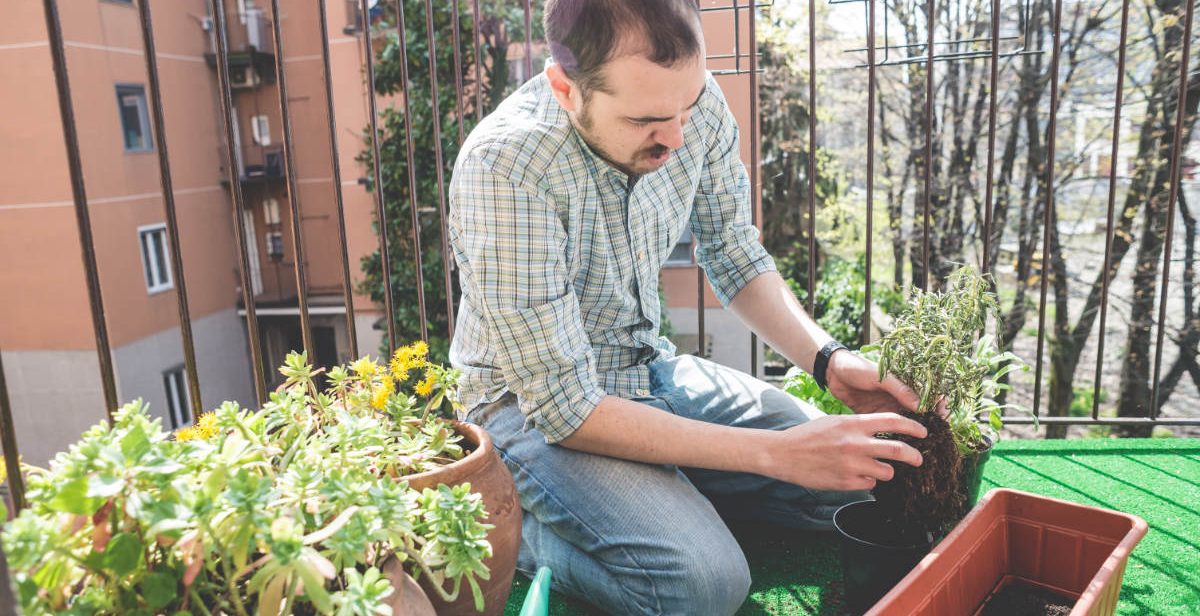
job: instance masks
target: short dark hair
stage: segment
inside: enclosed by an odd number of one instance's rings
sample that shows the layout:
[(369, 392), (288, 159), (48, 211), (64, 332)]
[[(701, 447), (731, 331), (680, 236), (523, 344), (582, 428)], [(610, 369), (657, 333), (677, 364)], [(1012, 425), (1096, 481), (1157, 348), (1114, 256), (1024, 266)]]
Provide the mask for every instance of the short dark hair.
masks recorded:
[(552, 57), (585, 94), (594, 89), (606, 91), (602, 73), (602, 66), (614, 58), (620, 46), (629, 44), (631, 35), (639, 37), (645, 57), (665, 68), (700, 54), (700, 17), (696, 0), (546, 0), (544, 12), (544, 28)]

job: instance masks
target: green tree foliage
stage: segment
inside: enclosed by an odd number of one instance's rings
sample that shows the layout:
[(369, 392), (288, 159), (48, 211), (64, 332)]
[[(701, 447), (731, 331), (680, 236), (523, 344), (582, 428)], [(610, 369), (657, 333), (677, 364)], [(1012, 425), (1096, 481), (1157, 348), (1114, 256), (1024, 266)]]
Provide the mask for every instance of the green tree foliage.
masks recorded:
[[(394, 99), (379, 110), (380, 160), (393, 301), (393, 318), (397, 340), (421, 338), (417, 284), (423, 285), (431, 357), (444, 362), (449, 347), (447, 306), (435, 134), (425, 3), (418, 0), (402, 0), (406, 57), (401, 59), (397, 15), (394, 10), (371, 28), (386, 35), (375, 47), (375, 89), (379, 96)], [(466, 136), (477, 124), (476, 91), (473, 38), (478, 31), (482, 63), (481, 96), (485, 115), (519, 85), (509, 77), (509, 47), (525, 38), (522, 4), (511, 0), (481, 3), (481, 19), (476, 30), (469, 1), (462, 0), (456, 17), (448, 3), (438, 3), (433, 12), (438, 111), (441, 125), (442, 172), (446, 189), (459, 148), (460, 125), (457, 108), (456, 71), (463, 82), (463, 117), (461, 133)], [(380, 251), (376, 251), (362, 260), (361, 267), (366, 276), (358, 289), (383, 307), (386, 293)], [(416, 202), (423, 271), (416, 271), (416, 252), (412, 231), (413, 194), (410, 188), (404, 104), (405, 97), (410, 107), (414, 160)], [(370, 126), (365, 128), (366, 146), (357, 158), (367, 171), (369, 190), (375, 190)], [(457, 17), (460, 32), (459, 65), (454, 64), (453, 21)], [(540, 15), (532, 15), (535, 39), (540, 36)], [(408, 84), (402, 83), (401, 62), (406, 62)], [(379, 220), (375, 220), (375, 231), (380, 232)], [(458, 284), (452, 270), (452, 283)]]

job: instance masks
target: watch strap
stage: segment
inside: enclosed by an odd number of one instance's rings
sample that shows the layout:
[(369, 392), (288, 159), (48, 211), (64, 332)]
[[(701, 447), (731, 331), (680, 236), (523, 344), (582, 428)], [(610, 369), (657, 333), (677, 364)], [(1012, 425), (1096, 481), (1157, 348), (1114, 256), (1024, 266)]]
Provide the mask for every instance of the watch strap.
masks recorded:
[(817, 353), (814, 363), (814, 367), (812, 375), (815, 381), (822, 391), (828, 390), (827, 375), (827, 371), (830, 358), (836, 351), (846, 349), (846, 347), (836, 340), (831, 340), (824, 345)]

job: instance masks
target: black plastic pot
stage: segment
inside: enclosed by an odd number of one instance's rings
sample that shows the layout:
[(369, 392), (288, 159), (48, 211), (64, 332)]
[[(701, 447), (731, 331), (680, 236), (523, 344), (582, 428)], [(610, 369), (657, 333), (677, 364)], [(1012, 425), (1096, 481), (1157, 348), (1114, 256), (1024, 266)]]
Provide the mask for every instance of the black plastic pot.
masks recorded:
[(880, 518), (875, 501), (860, 501), (840, 507), (833, 517), (835, 527), (841, 536), (841, 550), (844, 588), (847, 607), (853, 614), (863, 614), (915, 566), (933, 546), (931, 540), (908, 533)]
[(990, 438), (984, 436), (986, 443), (986, 448), (963, 458), (960, 473), (960, 486), (964, 491), (966, 498), (960, 517), (964, 516), (974, 505), (978, 498), (984, 467), (990, 456), (994, 443)]

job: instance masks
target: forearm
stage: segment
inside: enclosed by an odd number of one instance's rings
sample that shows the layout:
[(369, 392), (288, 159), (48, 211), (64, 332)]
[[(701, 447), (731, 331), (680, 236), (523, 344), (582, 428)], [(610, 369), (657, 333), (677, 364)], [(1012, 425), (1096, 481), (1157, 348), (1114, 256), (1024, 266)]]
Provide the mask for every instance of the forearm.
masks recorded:
[(731, 427), (683, 418), (645, 404), (607, 395), (573, 434), (559, 443), (563, 446), (585, 452), (641, 462), (730, 471), (760, 473), (764, 463), (764, 439), (771, 439), (771, 431)]
[(780, 275), (775, 272), (766, 272), (757, 276), (742, 288), (729, 305), (730, 309), (767, 344), (805, 371), (811, 373), (815, 356), (824, 344), (833, 339), (805, 311)]

